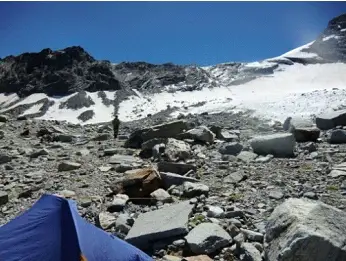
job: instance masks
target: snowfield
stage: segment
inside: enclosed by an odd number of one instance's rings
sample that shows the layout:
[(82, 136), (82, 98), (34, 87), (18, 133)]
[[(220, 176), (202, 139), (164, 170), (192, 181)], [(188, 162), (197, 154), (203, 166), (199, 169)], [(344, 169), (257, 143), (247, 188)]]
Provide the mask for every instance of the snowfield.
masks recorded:
[[(118, 114), (121, 121), (130, 121), (145, 118), (149, 114), (154, 114), (171, 107), (176, 109), (170, 116), (175, 117), (181, 114), (209, 112), (208, 113), (228, 112), (246, 110), (253, 110), (254, 115), (263, 118), (274, 121), (276, 120), (283, 121), (289, 116), (296, 117), (308, 117), (344, 107), (346, 98), (346, 63), (316, 64), (303, 65), (296, 63), (292, 65), (280, 64), (271, 75), (263, 76), (249, 82), (239, 85), (226, 85), (232, 74), (222, 67), (202, 67), (220, 81), (216, 87), (206, 87), (200, 90), (185, 92), (180, 91), (170, 92), (166, 90), (179, 90), (181, 86), (175, 85), (168, 86), (159, 93), (148, 95), (137, 90), (133, 90), (134, 95), (130, 96), (119, 104)], [(74, 123), (88, 124), (112, 121), (114, 110), (114, 105), (105, 105), (97, 92), (86, 92), (95, 104), (89, 107), (74, 110), (67, 108), (59, 109), (60, 104), (66, 101), (75, 94), (63, 97), (49, 97), (45, 94), (40, 93), (31, 95), (21, 100), (16, 94), (5, 95), (0, 93), (0, 112), (2, 113), (24, 104), (32, 105), (20, 115), (38, 114), (44, 106), (40, 100), (47, 98), (54, 103), (40, 119), (51, 120), (64, 120)], [(258, 62), (244, 64), (244, 67), (253, 68), (269, 68), (275, 66), (275, 60), (289, 60), (284, 57), (311, 58), (319, 58), (316, 54), (303, 52), (305, 48), (310, 46), (312, 42), (277, 57)], [(93, 110), (95, 114), (93, 118), (85, 122), (79, 121), (78, 116), (88, 110)], [(116, 98), (116, 91), (105, 91), (106, 97), (112, 100)]]

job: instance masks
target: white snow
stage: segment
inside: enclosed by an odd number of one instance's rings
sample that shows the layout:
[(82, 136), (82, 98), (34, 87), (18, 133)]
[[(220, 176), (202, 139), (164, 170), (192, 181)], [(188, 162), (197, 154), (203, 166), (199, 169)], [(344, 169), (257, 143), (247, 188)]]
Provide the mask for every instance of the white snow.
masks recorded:
[(115, 99), (116, 91), (104, 91), (104, 93), (105, 93), (107, 98), (111, 100), (114, 100)]
[(0, 93), (0, 108), (4, 108), (11, 104), (12, 103), (18, 100), (19, 100), (19, 98), (17, 94), (15, 93), (13, 93), (6, 95), (4, 93)]
[(313, 58), (318, 57), (318, 55), (314, 53), (308, 53), (303, 51), (303, 49), (310, 47), (314, 42), (314, 41), (309, 43), (294, 49), (277, 57), (270, 59), (281, 58), (287, 57), (302, 58)]
[(334, 35), (327, 36), (322, 39), (322, 41), (327, 41), (334, 38), (335, 39), (339, 39), (340, 37), (333, 34)]
[(248, 63), (244, 65), (245, 67), (254, 68), (269, 68), (273, 66), (273, 63), (270, 62), (266, 60), (259, 62), (254, 62)]
[[(64, 109), (59, 109), (59, 105), (67, 100), (75, 94), (74, 94), (60, 98), (49, 98), (55, 102), (53, 106), (49, 107), (48, 111), (42, 116), (38, 118), (38, 119), (67, 121), (73, 123), (89, 124), (93, 123), (106, 122), (112, 120), (114, 110), (114, 106), (112, 105), (107, 106), (103, 104), (102, 99), (98, 96), (98, 92), (86, 92), (89, 97), (94, 101), (95, 105), (90, 106), (75, 110), (63, 108)], [(93, 110), (95, 114), (93, 118), (85, 122), (81, 122), (78, 118), (80, 114), (88, 110)], [(113, 97), (114, 98), (115, 92), (110, 91), (106, 93), (108, 98)]]
[(20, 116), (28, 115), (33, 114), (39, 113), (41, 108), (42, 108), (43, 104), (44, 103), (37, 103), (39, 104), (35, 104), (21, 114)]
[[(225, 87), (219, 87), (211, 89), (205, 88), (200, 91), (168, 93), (164, 92), (150, 96), (144, 96), (141, 98), (132, 96), (129, 100), (124, 101), (120, 104), (119, 111), (119, 120), (126, 121), (144, 118), (149, 113), (156, 113), (167, 108), (168, 105), (179, 107), (178, 111), (174, 112), (171, 116), (175, 117), (180, 113), (186, 114), (207, 112), (212, 113), (226, 111), (251, 109), (255, 111), (255, 115), (269, 119), (283, 121), (289, 116), (304, 116), (321, 113), (332, 107), (337, 107), (343, 105), (346, 97), (346, 75), (343, 73), (346, 69), (346, 64), (340, 63), (333, 64), (317, 64), (305, 66), (301, 64), (297, 64), (290, 66), (286, 66), (285, 70), (276, 72), (272, 77), (262, 77), (242, 85)], [(197, 105), (200, 102), (205, 102), (205, 104)], [(336, 88), (341, 90), (332, 90)]]

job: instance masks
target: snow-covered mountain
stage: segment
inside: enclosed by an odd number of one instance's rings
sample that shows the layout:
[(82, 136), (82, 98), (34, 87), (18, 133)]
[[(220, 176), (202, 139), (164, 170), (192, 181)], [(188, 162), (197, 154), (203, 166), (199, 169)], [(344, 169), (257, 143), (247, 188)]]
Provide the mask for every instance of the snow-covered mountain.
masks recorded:
[(252, 63), (228, 63), (205, 67), (191, 66), (180, 66), (172, 64), (154, 65), (143, 62), (112, 64), (106, 61), (97, 61), (80, 47), (72, 47), (57, 51), (46, 49), (38, 53), (26, 53), (16, 57), (12, 56), (0, 60), (0, 113), (44, 119), (65, 120), (74, 123), (86, 124), (110, 121), (116, 112), (122, 121), (129, 121), (144, 118), (151, 114), (169, 109), (171, 117), (176, 117), (180, 114), (245, 110), (253, 110), (255, 115), (272, 120), (283, 120), (288, 116), (300, 116), (309, 117), (330, 110), (339, 109), (345, 107), (346, 89), (346, 13), (331, 20), (327, 27), (315, 41), (279, 56)]

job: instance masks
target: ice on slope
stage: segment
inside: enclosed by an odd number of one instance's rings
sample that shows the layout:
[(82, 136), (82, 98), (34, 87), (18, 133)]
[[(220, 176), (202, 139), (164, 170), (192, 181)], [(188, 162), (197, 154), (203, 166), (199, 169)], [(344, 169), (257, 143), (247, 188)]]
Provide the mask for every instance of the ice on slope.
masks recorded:
[[(275, 58), (283, 58), (287, 57), (298, 58), (314, 58), (318, 57), (318, 55), (314, 53), (312, 53), (304, 52), (303, 50), (311, 46), (314, 42), (314, 41), (309, 43), (294, 49)], [(273, 57), (272, 59), (274, 59)]]
[[(307, 66), (300, 64), (295, 64), (291, 66), (285, 66), (285, 70), (279, 71), (268, 77), (262, 77), (242, 85), (226, 87), (220, 87), (211, 89), (205, 88), (200, 91), (168, 93), (164, 92), (150, 96), (143, 96), (143, 98), (133, 96), (128, 100), (121, 102), (119, 109), (119, 116), (121, 120), (126, 121), (133, 120), (145, 117), (149, 113), (156, 113), (167, 108), (168, 105), (178, 107), (178, 110), (171, 115), (175, 117), (180, 113), (186, 114), (207, 112), (212, 113), (227, 111), (232, 111), (235, 107), (239, 110), (255, 109), (255, 115), (269, 119), (283, 121), (288, 116), (306, 116), (321, 113), (333, 107), (344, 105), (346, 84), (346, 75), (343, 73), (346, 69), (346, 64), (340, 63), (334, 64), (316, 64)], [(332, 90), (336, 88), (341, 90)]]
[(331, 39), (338, 39), (341, 37), (339, 36), (334, 35), (330, 35), (325, 37), (321, 40), (323, 41), (327, 41)]

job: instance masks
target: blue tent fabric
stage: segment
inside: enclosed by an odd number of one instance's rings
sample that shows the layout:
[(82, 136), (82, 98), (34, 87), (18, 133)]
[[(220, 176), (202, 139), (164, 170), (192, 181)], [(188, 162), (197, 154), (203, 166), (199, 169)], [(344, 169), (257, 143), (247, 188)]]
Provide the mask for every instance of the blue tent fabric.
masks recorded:
[(61, 197), (45, 194), (28, 210), (8, 223), (0, 227), (0, 260), (13, 261), (79, 261), (83, 260), (90, 261), (152, 261), (153, 259), (140, 250), (126, 242), (109, 234), (84, 220), (79, 214), (75, 202)]

